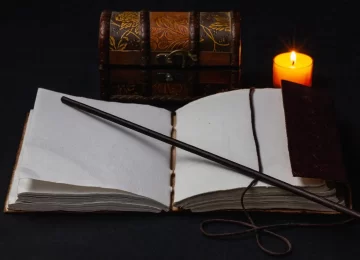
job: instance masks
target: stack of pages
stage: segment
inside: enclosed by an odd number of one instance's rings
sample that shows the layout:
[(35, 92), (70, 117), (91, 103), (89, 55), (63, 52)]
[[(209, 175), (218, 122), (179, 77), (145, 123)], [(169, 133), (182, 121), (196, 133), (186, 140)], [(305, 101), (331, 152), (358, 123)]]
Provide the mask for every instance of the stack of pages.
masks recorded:
[[(194, 212), (241, 209), (240, 197), (252, 179), (205, 159), (146, 136), (67, 106), (61, 102), (61, 97), (65, 96), (110, 113), (231, 160), (258, 171), (258, 158), (253, 133), (249, 100), (249, 90), (239, 90), (212, 95), (195, 101), (177, 110), (175, 116), (168, 110), (147, 105), (115, 103), (76, 97), (39, 88), (34, 107), (29, 114), (5, 207), (5, 211), (73, 211), (78, 212), (101, 211), (132, 211), (155, 212), (174, 210), (190, 210)], [(336, 187), (328, 184), (325, 180), (294, 177), (289, 156), (282, 93), (280, 89), (260, 89), (255, 91), (253, 98), (256, 118), (256, 127), (264, 173), (314, 193), (340, 204), (345, 204), (344, 199), (338, 195)], [(332, 211), (322, 206), (260, 181), (245, 194), (245, 206), (250, 209), (276, 209)]]

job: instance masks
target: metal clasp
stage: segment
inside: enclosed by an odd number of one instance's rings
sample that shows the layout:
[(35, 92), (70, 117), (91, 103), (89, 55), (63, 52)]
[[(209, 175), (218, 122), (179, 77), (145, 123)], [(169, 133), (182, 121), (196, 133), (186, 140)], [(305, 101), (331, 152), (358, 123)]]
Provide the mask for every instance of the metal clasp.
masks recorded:
[(157, 82), (166, 83), (176, 83), (183, 82), (184, 80), (184, 76), (182, 72), (160, 72), (156, 73), (156, 80)]
[(174, 56), (181, 56), (182, 58), (181, 67), (184, 68), (186, 67), (187, 58), (190, 58), (191, 61), (196, 62), (197, 60), (197, 55), (194, 55), (189, 52), (190, 51), (182, 50), (175, 50), (169, 53), (161, 53), (157, 55), (156, 56), (157, 61), (161, 64), (163, 63), (168, 64), (173, 64), (174, 62)]

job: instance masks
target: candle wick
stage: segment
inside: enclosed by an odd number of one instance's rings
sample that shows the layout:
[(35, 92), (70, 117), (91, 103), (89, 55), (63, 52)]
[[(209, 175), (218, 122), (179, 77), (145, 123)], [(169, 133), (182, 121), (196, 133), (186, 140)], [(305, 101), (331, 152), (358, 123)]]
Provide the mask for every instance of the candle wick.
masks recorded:
[(294, 66), (295, 61), (292, 61), (292, 66)]

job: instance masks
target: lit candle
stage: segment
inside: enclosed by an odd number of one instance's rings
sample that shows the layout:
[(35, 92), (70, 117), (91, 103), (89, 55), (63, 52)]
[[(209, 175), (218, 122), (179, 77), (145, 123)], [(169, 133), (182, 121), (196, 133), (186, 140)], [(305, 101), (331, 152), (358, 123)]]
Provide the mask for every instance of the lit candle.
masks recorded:
[(281, 88), (281, 80), (285, 80), (303, 85), (310, 87), (312, 86), (312, 79), (313, 61), (311, 57), (307, 55), (301, 53), (297, 53), (294, 51), (291, 52), (283, 53), (276, 56), (273, 61), (273, 83), (274, 87)]

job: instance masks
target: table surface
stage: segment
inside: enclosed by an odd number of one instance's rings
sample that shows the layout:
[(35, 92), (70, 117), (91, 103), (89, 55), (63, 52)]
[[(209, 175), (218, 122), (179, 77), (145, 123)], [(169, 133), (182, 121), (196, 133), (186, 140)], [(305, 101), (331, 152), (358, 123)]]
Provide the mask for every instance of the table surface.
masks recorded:
[[(0, 201), (5, 199), (26, 114), (33, 106), (37, 88), (41, 87), (65, 93), (93, 98), (99, 98), (99, 78), (97, 68), (97, 45), (99, 13), (106, 8), (119, 10), (146, 9), (173, 9), (169, 3), (127, 3), (112, 1), (100, 1), (96, 3), (88, 1), (29, 3), (19, 5), (10, 0), (2, 10), (0, 27), (2, 35), (0, 43), (1, 49), (0, 78), (1, 82), (0, 107), (1, 114), (0, 189)], [(127, 257), (133, 259), (153, 258), (170, 259), (272, 259), (258, 248), (253, 235), (229, 240), (215, 240), (202, 236), (199, 227), (201, 221), (211, 218), (246, 220), (243, 213), (179, 214), (58, 214), (0, 214), (0, 259), (107, 259)], [(357, 79), (347, 67), (352, 62), (347, 60), (348, 55), (339, 56), (335, 62), (331, 55), (335, 52), (336, 33), (335, 29), (334, 6), (320, 12), (307, 13), (307, 19), (300, 19), (305, 7), (291, 16), (281, 11), (272, 2), (260, 7), (253, 2), (243, 6), (223, 0), (221, 6), (203, 1), (195, 3), (185, 0), (183, 9), (207, 7), (213, 9), (241, 8), (243, 19), (242, 31), (243, 43), (243, 72), (245, 84), (262, 86), (270, 83), (272, 57), (291, 41), (295, 27), (298, 46), (315, 58), (315, 83), (328, 87), (335, 98), (339, 125), (342, 135), (346, 164), (354, 191), (355, 208), (359, 209), (359, 193), (356, 187), (359, 155), (351, 151), (360, 144), (358, 113), (360, 106), (355, 97), (360, 91), (354, 83)], [(328, 259), (351, 258), (360, 252), (358, 241), (360, 225), (356, 222), (350, 225), (327, 228), (289, 228), (278, 231), (292, 242), (293, 250), (287, 259)], [(288, 222), (324, 223), (344, 217), (258, 213), (253, 213), (255, 221), (258, 225)], [(268, 246), (277, 248), (278, 242), (266, 237), (265, 241)], [(335, 84), (335, 74), (341, 78), (341, 87)]]

